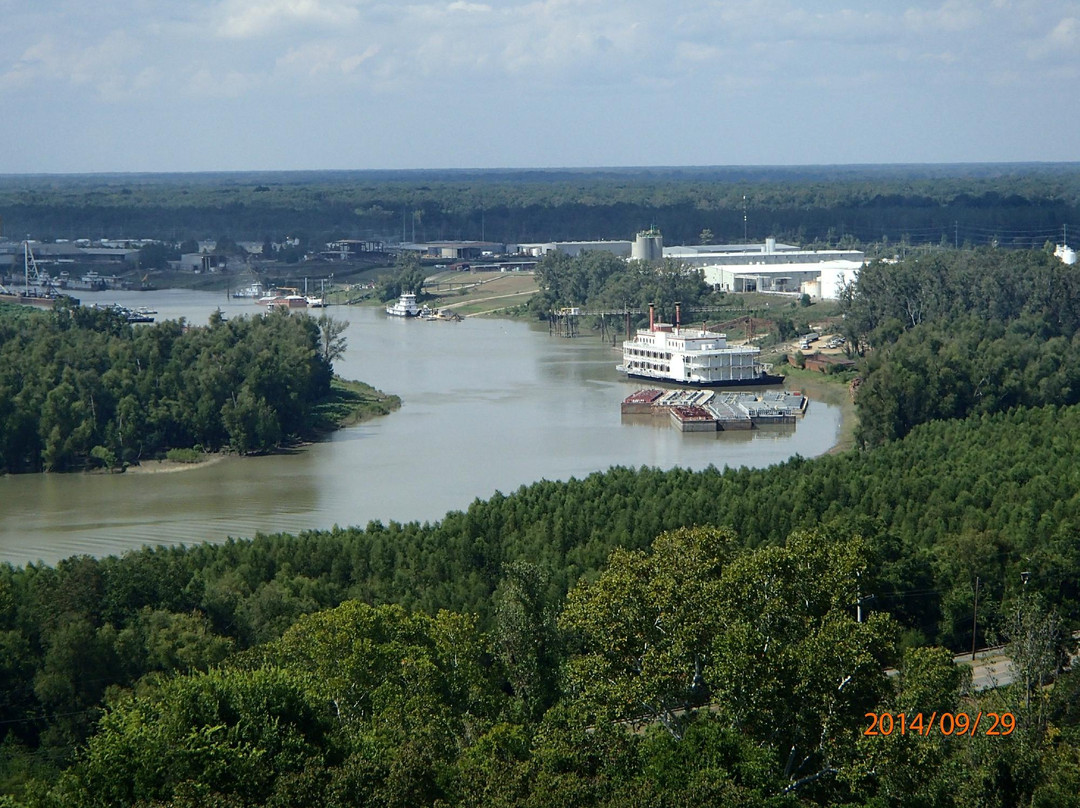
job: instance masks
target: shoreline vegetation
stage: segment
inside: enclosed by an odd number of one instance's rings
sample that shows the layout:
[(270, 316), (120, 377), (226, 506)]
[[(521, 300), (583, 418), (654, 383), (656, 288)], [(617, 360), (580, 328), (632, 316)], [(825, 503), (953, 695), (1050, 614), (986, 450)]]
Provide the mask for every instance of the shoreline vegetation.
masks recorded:
[(388, 415), (400, 408), (402, 402), (399, 396), (383, 392), (363, 382), (355, 380), (347, 380), (335, 375), (331, 381), (331, 389), (329, 395), (315, 406), (314, 414), (321, 422), (315, 429), (325, 432), (356, 425), (380, 416)]
[(345, 351), (344, 324), (327, 316), (294, 318), (285, 313), (226, 319), (217, 311), (204, 326), (190, 326), (172, 319), (137, 329), (114, 312), (83, 307), (67, 302), (47, 311), (0, 310), (0, 394), (0, 428), (0, 471), (11, 473), (51, 471), (122, 471), (148, 458), (165, 458), (154, 467), (169, 470), (215, 454), (258, 454), (284, 450), (340, 427), (395, 410), (401, 401), (364, 384), (334, 378), (333, 361)]
[[(738, 242), (750, 221), (750, 237), (763, 237), (765, 225), (778, 240), (846, 246), (857, 241), (891, 247), (915, 237), (928, 244), (987, 244), (998, 241), (1003, 220), (1030, 247), (1040, 247), (1048, 222), (1074, 222), (1080, 205), (1080, 165), (1073, 163), (1015, 163), (738, 167), (377, 171), (137, 173), (0, 177), (0, 212), (7, 232), (76, 237), (90, 232), (123, 230), (163, 239), (198, 233), (228, 234), (230, 241), (269, 242), (279, 263), (295, 266), (309, 250), (353, 232), (385, 239), (405, 236), (401, 213), (411, 211), (413, 240), (466, 240), (481, 237), (538, 243), (552, 239), (628, 238), (653, 223), (670, 243), (693, 243), (706, 228), (720, 241)], [(285, 244), (284, 235), (302, 234)]]
[[(363, 382), (333, 376), (330, 394), (313, 409), (318, 422), (311, 440), (300, 439), (291, 444), (272, 450), (268, 453), (303, 448), (339, 429), (355, 426), (375, 418), (390, 414), (401, 407), (400, 396), (385, 393)], [(118, 471), (136, 474), (172, 473), (203, 468), (237, 455), (228, 451), (204, 452), (193, 449), (172, 449), (167, 452), (165, 457), (140, 460)], [(106, 469), (97, 473), (107, 473)]]

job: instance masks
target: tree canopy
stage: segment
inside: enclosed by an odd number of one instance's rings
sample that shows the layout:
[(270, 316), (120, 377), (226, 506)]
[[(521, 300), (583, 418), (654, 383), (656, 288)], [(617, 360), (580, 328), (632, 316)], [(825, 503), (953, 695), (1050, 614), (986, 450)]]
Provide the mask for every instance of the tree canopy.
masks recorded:
[(296, 435), (311, 433), (314, 406), (329, 394), (333, 360), (344, 348), (340, 332), (329, 318), (290, 317), (285, 313), (227, 320), (216, 313), (205, 327), (193, 327), (182, 321), (168, 321), (135, 328), (114, 312), (64, 304), (53, 311), (0, 317), (0, 471), (67, 470), (96, 465), (120, 466), (176, 448), (229, 449), (242, 453), (267, 450)]

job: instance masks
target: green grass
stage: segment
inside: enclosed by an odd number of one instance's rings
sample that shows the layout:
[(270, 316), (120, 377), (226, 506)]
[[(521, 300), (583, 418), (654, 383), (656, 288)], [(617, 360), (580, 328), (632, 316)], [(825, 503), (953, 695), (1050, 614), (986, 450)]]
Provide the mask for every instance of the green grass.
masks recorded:
[(187, 448), (174, 448), (166, 451), (165, 458), (170, 461), (182, 463), (197, 463), (202, 461), (206, 456), (203, 452), (197, 449)]
[(361, 382), (342, 379), (336, 376), (332, 379), (330, 395), (315, 407), (314, 413), (317, 431), (327, 431), (359, 423), (378, 416), (386, 415), (400, 407), (401, 401), (398, 396), (384, 393), (371, 386)]

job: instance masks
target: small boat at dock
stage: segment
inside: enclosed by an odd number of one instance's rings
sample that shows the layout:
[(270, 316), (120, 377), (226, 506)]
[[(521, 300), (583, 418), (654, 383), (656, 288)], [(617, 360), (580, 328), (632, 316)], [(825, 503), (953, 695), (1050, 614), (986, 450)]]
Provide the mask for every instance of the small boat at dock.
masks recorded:
[(416, 317), (420, 315), (420, 309), (416, 301), (416, 294), (409, 292), (402, 294), (397, 302), (387, 305), (386, 310), (387, 315), (405, 317)]

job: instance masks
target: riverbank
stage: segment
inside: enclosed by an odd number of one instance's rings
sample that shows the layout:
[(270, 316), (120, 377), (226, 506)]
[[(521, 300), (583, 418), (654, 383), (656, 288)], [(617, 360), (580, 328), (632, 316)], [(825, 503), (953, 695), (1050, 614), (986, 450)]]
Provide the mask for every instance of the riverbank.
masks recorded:
[[(542, 479), (580, 478), (612, 466), (702, 469), (712, 466), (762, 467), (823, 454), (835, 444), (841, 415), (836, 407), (814, 401), (795, 430), (753, 430), (693, 441), (675, 430), (624, 424), (616, 406), (634, 387), (615, 371), (620, 356), (601, 339), (549, 337), (544, 323), (478, 316), (461, 323), (404, 322), (375, 307), (356, 306), (329, 312), (351, 323), (343, 334), (350, 348), (334, 364), (336, 373), (401, 397), (402, 406), (390, 416), (307, 439), (313, 441), (251, 458), (235, 456), (184, 473), (11, 475), (0, 479), (0, 562), (54, 561), (74, 555), (117, 555), (145, 544), (189, 544), (264, 533), (299, 532), (339, 525), (435, 520), (474, 501)], [(203, 324), (218, 307), (229, 322), (258, 309), (253, 303), (204, 292), (96, 293), (98, 301), (153, 306), (165, 318)], [(473, 457), (484, 457), (461, 474), (462, 463)]]
[(331, 394), (314, 408), (315, 428), (317, 432), (322, 433), (361, 423), (376, 417), (387, 415), (401, 407), (401, 400), (398, 396), (385, 393), (365, 383), (334, 376), (331, 382)]
[(215, 464), (228, 457), (228, 453), (216, 452), (214, 453), (204, 453), (200, 459), (192, 461), (167, 459), (157, 459), (143, 460), (136, 464), (128, 465), (123, 472), (127, 474), (154, 474), (178, 472), (202, 468)]
[(785, 379), (785, 386), (791, 389), (799, 389), (816, 399), (839, 408), (841, 413), (841, 424), (835, 445), (827, 451), (830, 454), (842, 453), (855, 447), (855, 434), (858, 422), (857, 412), (850, 393), (849, 382), (841, 377), (830, 376), (817, 372), (789, 366), (783, 368)]
[[(509, 312), (521, 309), (538, 290), (534, 274), (530, 272), (440, 272), (427, 278), (418, 302), (433, 309), (452, 312), (462, 317), (472, 317), (484, 315), (508, 316)], [(387, 302), (379, 300), (375, 290), (366, 289), (359, 291), (339, 291), (327, 297), (329, 303), (334, 305), (348, 301), (355, 305), (383, 308)]]

